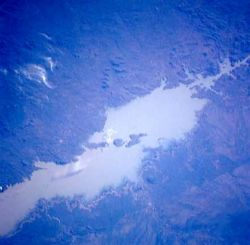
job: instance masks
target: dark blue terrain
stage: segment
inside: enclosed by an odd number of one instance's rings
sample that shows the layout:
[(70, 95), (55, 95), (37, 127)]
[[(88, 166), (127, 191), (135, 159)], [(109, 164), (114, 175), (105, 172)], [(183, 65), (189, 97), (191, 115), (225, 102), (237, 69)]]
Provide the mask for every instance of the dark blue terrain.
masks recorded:
[[(218, 64), (228, 57), (233, 64), (250, 54), (250, 4), (249, 0), (225, 1), (133, 0), (74, 0), (37, 1), (27, 0), (0, 0), (0, 184), (4, 192), (9, 185), (15, 184), (30, 176), (35, 169), (34, 162), (39, 160), (64, 164), (71, 161), (82, 152), (82, 146), (93, 132), (101, 130), (105, 121), (105, 111), (107, 107), (116, 107), (148, 93), (159, 85), (159, 80), (166, 76), (169, 88), (186, 82), (185, 70), (206, 76), (217, 74), (219, 69)], [(35, 209), (19, 226), (13, 235), (0, 238), (0, 245), (43, 244), (225, 244), (249, 244), (250, 237), (250, 66), (242, 66), (234, 71), (233, 76), (224, 76), (217, 82), (213, 91), (200, 91), (200, 97), (209, 99), (209, 103), (200, 114), (198, 124), (194, 131), (181, 142), (172, 142), (169, 147), (151, 150), (139, 173), (139, 184), (127, 183), (113, 190), (105, 190), (93, 203), (88, 203), (81, 197), (70, 199), (57, 197), (52, 200), (41, 200)], [(52, 89), (41, 83), (24, 78), (18, 70), (27, 64), (37, 64), (46, 68)], [(48, 56), (55, 61), (55, 67), (49, 67)], [(215, 91), (223, 93), (222, 97)]]

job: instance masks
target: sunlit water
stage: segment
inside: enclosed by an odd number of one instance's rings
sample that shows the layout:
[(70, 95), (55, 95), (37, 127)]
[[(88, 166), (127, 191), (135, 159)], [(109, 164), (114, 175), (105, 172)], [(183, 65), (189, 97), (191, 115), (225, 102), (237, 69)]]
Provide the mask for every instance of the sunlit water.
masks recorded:
[[(103, 190), (103, 188), (119, 186), (123, 180), (128, 180), (134, 182), (138, 181), (137, 172), (148, 152), (144, 149), (156, 148), (162, 145), (166, 146), (170, 142), (174, 140), (181, 140), (194, 128), (197, 123), (198, 116), (197, 112), (201, 111), (208, 102), (204, 99), (198, 98), (194, 96), (196, 92), (193, 86), (179, 85), (178, 87), (170, 89), (165, 89), (163, 84), (147, 95), (138, 98), (118, 108), (109, 108), (106, 112), (106, 121), (102, 131), (94, 133), (86, 144), (84, 152), (76, 158), (77, 160), (63, 166), (50, 162), (51, 163), (37, 162), (35, 165), (40, 168), (32, 173), (31, 178), (10, 187), (4, 192), (0, 194), (0, 235), (5, 235), (12, 231), (16, 226), (35, 206), (39, 199), (43, 198), (50, 199), (57, 196), (72, 197), (76, 195), (81, 195), (85, 196), (86, 200), (91, 200)], [(223, 75), (228, 75), (240, 65), (238, 63), (234, 66), (229, 64), (222, 66), (220, 72), (215, 76), (193, 78), (193, 85), (197, 85), (202, 86), (208, 89), (214, 85), (215, 80), (219, 78)], [(248, 58), (243, 62), (247, 62)]]

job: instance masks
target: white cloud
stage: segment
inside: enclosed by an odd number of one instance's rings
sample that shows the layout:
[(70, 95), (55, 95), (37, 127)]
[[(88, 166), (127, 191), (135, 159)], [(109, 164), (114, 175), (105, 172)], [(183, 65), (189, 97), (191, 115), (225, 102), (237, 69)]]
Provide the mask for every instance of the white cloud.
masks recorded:
[(4, 74), (2, 75), (7, 75), (8, 74), (8, 70), (4, 68), (0, 68), (0, 73)]
[(46, 69), (39, 65), (33, 64), (28, 64), (18, 70), (17, 72), (23, 76), (27, 79), (43, 84), (49, 88), (53, 88), (52, 87), (48, 81)]
[(50, 57), (44, 57), (44, 59), (46, 62), (51, 72), (52, 71), (53, 73), (54, 69), (55, 65), (56, 65), (52, 58)]
[(41, 36), (50, 41), (53, 39), (48, 35), (49, 34), (44, 33), (40, 33)]

